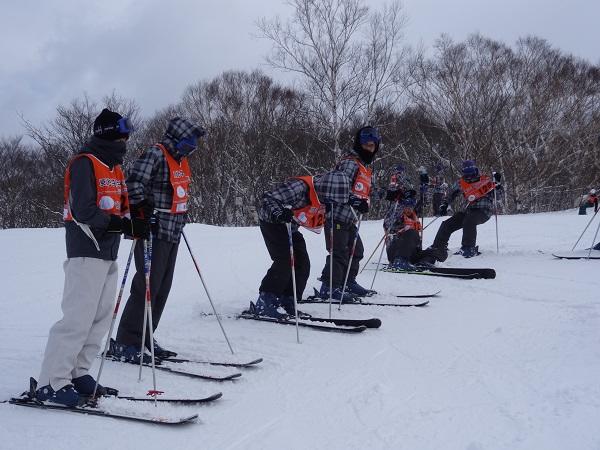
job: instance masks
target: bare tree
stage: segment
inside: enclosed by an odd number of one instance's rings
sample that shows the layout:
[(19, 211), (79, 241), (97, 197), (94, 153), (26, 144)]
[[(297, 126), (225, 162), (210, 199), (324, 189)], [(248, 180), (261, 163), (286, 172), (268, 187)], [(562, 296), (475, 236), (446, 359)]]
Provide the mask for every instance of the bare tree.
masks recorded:
[[(285, 24), (277, 18), (272, 20), (262, 19), (257, 23), (262, 35), (273, 43), (273, 52), (266, 60), (272, 67), (298, 74), (304, 82), (304, 90), (309, 100), (307, 112), (323, 124), (323, 132), (332, 135), (336, 156), (340, 154), (340, 134), (358, 114), (365, 120), (371, 119), (376, 106), (391, 88), (401, 60), (399, 49), (404, 21), (399, 1), (395, 1), (381, 13), (375, 13), (370, 18), (368, 8), (359, 0), (292, 0), (293, 17)], [(367, 25), (369, 29), (361, 36)]]

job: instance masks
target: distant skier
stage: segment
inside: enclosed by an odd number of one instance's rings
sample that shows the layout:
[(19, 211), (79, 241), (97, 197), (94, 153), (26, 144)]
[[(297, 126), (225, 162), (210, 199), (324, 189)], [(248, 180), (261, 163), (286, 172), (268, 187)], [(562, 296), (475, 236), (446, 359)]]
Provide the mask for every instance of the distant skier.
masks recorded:
[[(186, 119), (175, 117), (170, 120), (162, 140), (149, 148), (134, 162), (127, 178), (132, 216), (146, 219), (152, 216), (152, 251), (150, 279), (153, 331), (158, 327), (171, 288), (180, 240), (186, 223), (191, 175), (188, 158), (197, 148), (198, 140), (206, 133), (202, 127)], [(130, 294), (120, 320), (115, 343), (111, 348), (112, 355), (129, 362), (139, 362), (141, 356), (142, 336), (145, 307), (144, 247), (142, 242), (137, 242), (135, 250), (136, 273), (132, 281)], [(176, 353), (163, 348), (154, 341), (154, 355), (159, 358), (174, 357)], [(149, 333), (146, 333), (145, 348), (150, 348)]]
[(588, 194), (584, 195), (580, 204), (579, 211), (579, 215), (586, 215), (587, 213), (586, 209), (593, 206), (595, 214), (598, 210), (598, 197), (597, 193), (595, 189), (591, 189)]
[(462, 177), (453, 185), (449, 194), (442, 203), (438, 214), (444, 216), (447, 212), (448, 206), (461, 192), (466, 204), (464, 210), (457, 212), (451, 217), (442, 223), (431, 246), (424, 251), (421, 262), (432, 264), (436, 261), (444, 262), (448, 255), (447, 245), (451, 234), (459, 229), (463, 228), (462, 245), (461, 250), (456, 253), (468, 258), (475, 256), (479, 254), (476, 244), (477, 226), (488, 221), (493, 214), (494, 200), (494, 188), (499, 193), (504, 192), (500, 183), (500, 173), (495, 174), (494, 180), (485, 175), (480, 175), (479, 170), (472, 159), (463, 162)]
[[(332, 264), (333, 279), (331, 280), (333, 288), (332, 299), (341, 300), (344, 280), (347, 272), (352, 246), (357, 232), (356, 221), (356, 214), (353, 209), (359, 214), (366, 214), (369, 210), (369, 199), (372, 181), (372, 170), (370, 166), (379, 148), (381, 137), (378, 129), (371, 126), (365, 126), (358, 130), (354, 138), (353, 148), (336, 164), (335, 169), (344, 172), (350, 181), (350, 200), (348, 204), (334, 207), (334, 223), (331, 223), (330, 214), (327, 214), (325, 232), (326, 249), (333, 245), (333, 262), (328, 255), (320, 278), (322, 282), (319, 294), (321, 298), (329, 298), (330, 270), (329, 264)], [(356, 282), (360, 261), (363, 257), (364, 247), (358, 235), (355, 251), (350, 262), (350, 269), (345, 293), (348, 297), (368, 295), (369, 291)], [(330, 231), (333, 226), (333, 243), (330, 242)]]
[(409, 270), (415, 269), (413, 263), (417, 261), (421, 252), (421, 239), (419, 233), (421, 229), (421, 224), (415, 210), (417, 192), (413, 189), (408, 189), (402, 190), (401, 189), (394, 191), (388, 190), (387, 200), (391, 202), (385, 217), (383, 226), (386, 233), (386, 247), (388, 260), (392, 269)]
[(447, 194), (448, 185), (444, 181), (443, 174), (442, 176), (441, 172), (443, 168), (440, 164), (436, 168), (436, 174), (430, 178), (430, 187), (432, 191), (432, 207), (433, 215), (437, 214), (440, 208), (442, 202), (444, 198)]
[[(304, 239), (299, 230), (300, 226), (319, 233), (325, 224), (326, 204), (334, 203), (339, 206), (349, 201), (349, 181), (344, 172), (332, 171), (321, 175), (291, 178), (274, 189), (264, 194), (259, 212), (260, 229), (270, 256), (273, 262), (262, 281), (259, 290), (259, 296), (255, 304), (251, 303), (250, 312), (258, 315), (284, 319), (286, 314), (295, 315), (288, 231), (285, 223), (291, 223), (295, 265), (297, 299), (301, 299), (310, 273), (310, 262)], [(281, 306), (285, 312), (279, 310)]]
[[(129, 120), (105, 108), (94, 121), (93, 135), (67, 166), (64, 183), (64, 212), (67, 259), (64, 264), (65, 280), (61, 307), (64, 316), (50, 328), (36, 394), (36, 400), (70, 406), (77, 406), (81, 396), (92, 396), (96, 382), (88, 372), (100, 349), (102, 339), (108, 330), (115, 300), (118, 267), (116, 262), (121, 233), (143, 239), (148, 234), (148, 225), (145, 220), (130, 219), (127, 189), (121, 166), (126, 151), (127, 141), (132, 129)], [(107, 389), (99, 385), (96, 393), (100, 395), (106, 394)]]

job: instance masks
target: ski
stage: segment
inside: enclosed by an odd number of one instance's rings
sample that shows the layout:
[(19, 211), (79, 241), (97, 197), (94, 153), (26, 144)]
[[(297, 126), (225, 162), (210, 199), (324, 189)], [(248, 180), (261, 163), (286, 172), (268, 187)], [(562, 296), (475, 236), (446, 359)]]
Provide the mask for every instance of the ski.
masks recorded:
[[(362, 299), (358, 299), (361, 301), (345, 302), (341, 303), (344, 305), (352, 305), (375, 306), (381, 306), (404, 307), (420, 307), (425, 306), (430, 302), (427, 300), (422, 302), (410, 303), (374, 302), (370, 301), (363, 301)], [(329, 303), (328, 299), (323, 299), (315, 296), (311, 296), (306, 299), (300, 301), (297, 303), (314, 304), (327, 304)], [(339, 302), (334, 302), (333, 305), (339, 304)], [(380, 320), (378, 319), (370, 319), (373, 320)]]
[(112, 413), (101, 408), (90, 406), (65, 407), (57, 405), (53, 405), (45, 404), (29, 398), (10, 398), (9, 403), (15, 405), (48, 410), (57, 410), (61, 411), (119, 419), (132, 421), (168, 425), (176, 425), (193, 422), (198, 418), (197, 414), (181, 417), (170, 417), (166, 415), (146, 415), (131, 413)]
[(397, 298), (426, 298), (437, 297), (441, 292), (441, 290), (438, 291), (434, 293), (425, 294), (407, 295), (396, 295)]
[(188, 363), (203, 364), (228, 367), (243, 368), (253, 367), (259, 364), (263, 361), (263, 358), (240, 359), (235, 355), (230, 355), (230, 356), (217, 359), (205, 358), (196, 359), (190, 358), (161, 358), (161, 361), (176, 363)]
[(440, 277), (462, 279), (491, 279), (495, 278), (496, 274), (494, 269), (484, 268), (449, 268), (433, 267), (425, 269), (409, 270), (392, 269), (386, 265), (385, 267), (380, 270), (392, 273), (398, 273)]
[(363, 319), (340, 319), (320, 317), (310, 316), (307, 315), (303, 316), (301, 314), (301, 319), (313, 322), (319, 322), (332, 323), (336, 325), (347, 326), (364, 326), (367, 328), (379, 328), (382, 324), (381, 320), (377, 318)]
[(156, 414), (154, 412), (150, 413), (122, 412), (113, 412), (93, 404), (86, 404), (79, 406), (70, 407), (51, 404), (42, 402), (35, 399), (35, 393), (37, 386), (37, 382), (34, 378), (30, 378), (30, 389), (19, 397), (10, 399), (7, 403), (15, 405), (46, 410), (55, 410), (97, 416), (125, 420), (148, 423), (167, 425), (178, 425), (193, 422), (198, 418), (198, 414), (183, 416), (170, 416), (164, 413)]
[[(223, 394), (219, 392), (206, 397), (190, 398), (174, 398), (156, 396), (156, 400), (159, 403), (186, 404), (186, 405), (206, 403), (214, 401), (222, 397)], [(115, 397), (124, 400), (139, 402), (154, 402), (155, 398), (148, 396), (144, 397), (128, 396), (122, 396), (120, 395)]]
[(581, 250), (569, 252), (559, 253), (554, 253), (552, 254), (555, 258), (564, 259), (576, 260), (581, 259), (600, 259), (600, 250), (592, 250), (590, 255), (590, 250), (588, 249), (586, 250)]
[[(176, 375), (213, 381), (226, 381), (233, 380), (242, 376), (241, 372), (235, 372), (229, 371), (223, 372), (202, 368), (198, 368), (194, 362), (190, 362), (174, 363), (162, 360), (156, 360), (155, 369)], [(139, 366), (139, 363), (127, 362), (121, 360), (121, 359), (108, 356), (105, 360)], [(146, 367), (151, 367), (151, 364), (142, 364)]]
[[(366, 325), (352, 326), (347, 326), (331, 324), (329, 325), (312, 323), (301, 318), (298, 323), (300, 327), (305, 327), (321, 331), (348, 333), (356, 333), (361, 332), (367, 329)], [(258, 316), (245, 312), (238, 315), (238, 318), (281, 324), (288, 325), (296, 325), (295, 319), (277, 319), (269, 317)]]

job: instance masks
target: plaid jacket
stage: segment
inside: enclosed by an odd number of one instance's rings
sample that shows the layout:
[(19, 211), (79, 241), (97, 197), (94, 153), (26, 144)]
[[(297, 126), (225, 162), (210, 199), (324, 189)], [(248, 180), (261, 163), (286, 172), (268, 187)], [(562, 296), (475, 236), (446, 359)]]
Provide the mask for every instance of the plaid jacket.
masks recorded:
[[(134, 163), (130, 170), (126, 181), (128, 189), (130, 204), (135, 205), (146, 199), (155, 209), (154, 217), (156, 218), (157, 224), (152, 237), (174, 243), (179, 242), (183, 228), (186, 222), (187, 214), (173, 214), (164, 211), (170, 210), (172, 202), (173, 190), (170, 181), (170, 173), (167, 161), (159, 147), (152, 146), (141, 155)], [(163, 142), (168, 151), (172, 152), (172, 146)]]
[[(309, 204), (309, 189), (307, 184), (301, 180), (293, 178), (281, 184), (275, 189), (264, 194), (259, 212), (259, 220), (266, 222), (275, 222), (275, 215), (288, 205), (293, 209), (301, 208)], [(336, 203), (347, 203), (349, 194), (349, 180), (341, 173), (330, 172), (314, 176), (314, 186), (320, 201), (323, 203), (335, 202)], [(293, 222), (292, 222), (294, 229), (299, 227)]]
[[(337, 163), (334, 170), (340, 171), (346, 174), (349, 180), (351, 186), (352, 186), (357, 175), (359, 167), (357, 163), (352, 159), (344, 159), (349, 156), (358, 158), (358, 155), (352, 150), (345, 154), (341, 161)], [(351, 207), (348, 203), (340, 205), (340, 204), (335, 205), (334, 214), (334, 223), (353, 224), (358, 221)], [(330, 223), (330, 213), (327, 216), (327, 223)]]

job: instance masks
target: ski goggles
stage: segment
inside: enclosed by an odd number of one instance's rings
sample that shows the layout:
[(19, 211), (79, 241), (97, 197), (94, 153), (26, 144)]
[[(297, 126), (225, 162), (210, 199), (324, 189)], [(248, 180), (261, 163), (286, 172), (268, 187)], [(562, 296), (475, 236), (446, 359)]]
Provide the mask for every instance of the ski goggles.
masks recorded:
[(378, 130), (375, 128), (370, 127), (360, 130), (359, 137), (360, 144), (365, 144), (369, 142), (373, 142), (377, 144), (381, 143), (381, 137)]
[(132, 123), (130, 119), (126, 117), (122, 117), (117, 123), (116, 129), (119, 133), (124, 134), (129, 134), (133, 132), (134, 128)]
[(180, 140), (176, 145), (176, 148), (182, 153), (186, 155), (188, 155), (195, 151), (197, 146), (197, 138), (192, 136)]

